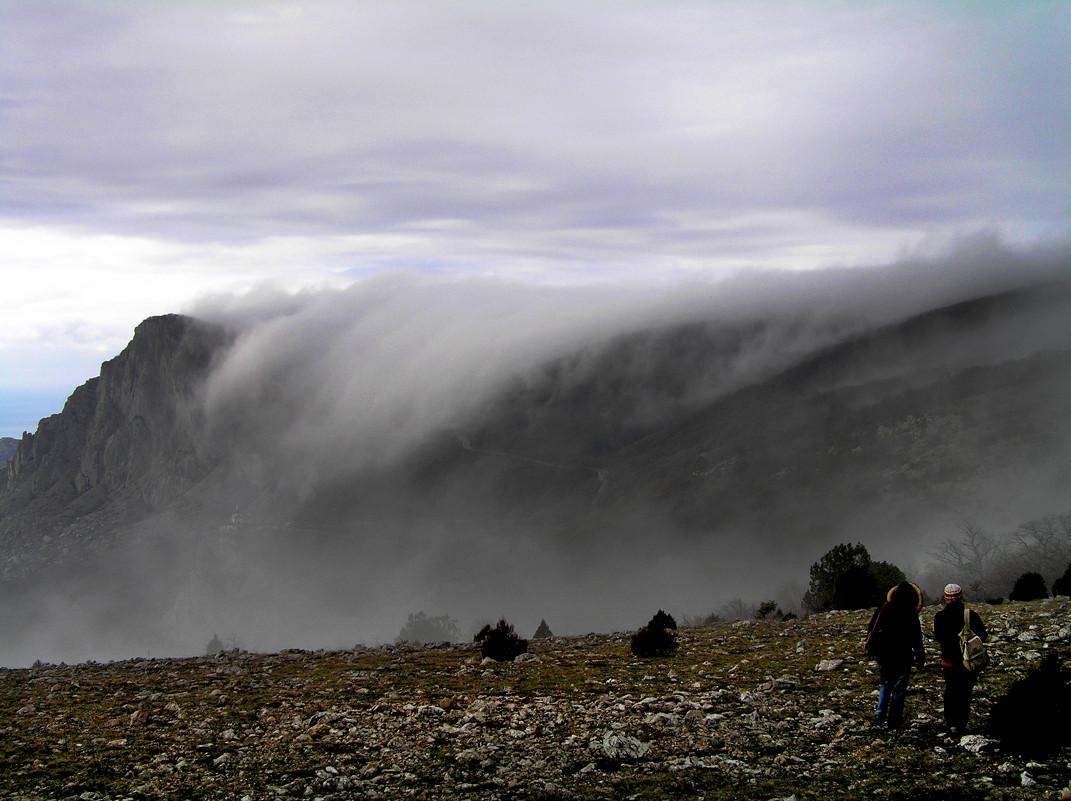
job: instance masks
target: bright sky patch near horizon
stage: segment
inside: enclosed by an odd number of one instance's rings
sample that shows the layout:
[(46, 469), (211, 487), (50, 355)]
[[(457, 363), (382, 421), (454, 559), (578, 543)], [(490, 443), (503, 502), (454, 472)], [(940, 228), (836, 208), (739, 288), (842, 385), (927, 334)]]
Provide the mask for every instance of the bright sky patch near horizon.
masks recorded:
[(713, 280), (753, 268), (794, 270), (836, 265), (881, 265), (986, 230), (1012, 247), (1069, 239), (1071, 228), (1071, 3), (707, 2), (625, 3), (242, 2), (72, 3), (0, 0), (0, 272), (7, 301), (0, 325), (0, 436), (20, 436), (119, 351), (145, 316), (189, 309), (208, 296), (244, 295), (266, 285), (289, 292), (343, 287), (388, 271), (558, 285), (636, 285)]

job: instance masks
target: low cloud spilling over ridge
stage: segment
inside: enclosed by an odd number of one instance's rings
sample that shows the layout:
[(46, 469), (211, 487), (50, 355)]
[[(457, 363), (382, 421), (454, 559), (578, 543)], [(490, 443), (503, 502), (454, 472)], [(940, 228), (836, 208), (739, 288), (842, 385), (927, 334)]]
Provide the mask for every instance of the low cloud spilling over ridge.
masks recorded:
[[(226, 420), (229, 410), (277, 445), (278, 455), (314, 470), (394, 461), (434, 432), (455, 429), (509, 382), (524, 379), (547, 361), (604, 345), (614, 337), (634, 331), (692, 322), (711, 322), (728, 327), (759, 320), (765, 329), (722, 375), (696, 376), (690, 397), (697, 407), (728, 391), (784, 368), (806, 355), (857, 332), (874, 328), (935, 308), (1067, 275), (1068, 247), (1018, 252), (1003, 247), (990, 235), (966, 241), (940, 257), (917, 258), (880, 268), (833, 269), (803, 273), (765, 272), (738, 274), (721, 282), (646, 288), (603, 286), (556, 288), (474, 279), (439, 279), (400, 274), (374, 278), (340, 291), (205, 301), (193, 314), (239, 328), (239, 339), (210, 380), (205, 397), (210, 414)], [(1024, 348), (1043, 346), (1036, 332)]]
[[(214, 633), (254, 650), (335, 647), (390, 641), (411, 613), (450, 614), (466, 634), (502, 615), (528, 634), (545, 617), (557, 634), (628, 629), (662, 607), (679, 616), (706, 614), (735, 598), (745, 605), (771, 599), (795, 609), (806, 586), (808, 566), (839, 541), (863, 541), (873, 554), (921, 577), (935, 541), (954, 535), (966, 514), (999, 532), (1032, 516), (1065, 511), (1068, 431), (1063, 405), (1071, 376), (1023, 376), (1036, 365), (1067, 365), (1069, 357), (1018, 363), (1005, 383), (953, 383), (956, 372), (1071, 346), (1067, 295), (1054, 302), (998, 303), (996, 317), (957, 325), (955, 314), (938, 314), (932, 327), (897, 327), (913, 315), (1023, 287), (1071, 279), (1071, 246), (1016, 250), (981, 236), (947, 252), (874, 268), (741, 275), (715, 283), (638, 288), (524, 286), (492, 280), (384, 275), (343, 290), (208, 298), (188, 312), (230, 327), (237, 337), (211, 370), (203, 395), (210, 442), (219, 448), (221, 466), (198, 486), (191, 518), (172, 511), (125, 528), (115, 549), (30, 587), (2, 586), (26, 627), (0, 646), (3, 663), (197, 653)], [(841, 341), (855, 348), (849, 358), (815, 367), (826, 383), (806, 387), (771, 379)], [(867, 336), (884, 325), (897, 332), (868, 350)], [(965, 510), (961, 486), (986, 496)], [(1047, 393), (1037, 398), (1018, 390), (1023, 380)], [(730, 393), (755, 389), (741, 405)], [(821, 393), (844, 391), (827, 407)], [(995, 418), (1009, 408), (1023, 419)], [(915, 396), (903, 377), (920, 382)]]
[(1015, 245), (1068, 236), (1069, 226), (1071, 63), (1071, 5), (1053, 0), (1013, 4), (702, 2), (627, 3), (453, 4), (408, 0), (386, 4), (252, 0), (238, 6), (195, 3), (0, 3), (0, 188), (0, 270), (13, 303), (0, 321), (0, 391), (72, 383), (120, 346), (141, 318), (172, 311), (198, 293), (243, 291), (263, 280), (294, 288), (343, 284), (392, 270), (544, 282), (611, 282), (698, 278), (752, 267), (790, 269), (887, 262), (903, 250), (991, 225)]

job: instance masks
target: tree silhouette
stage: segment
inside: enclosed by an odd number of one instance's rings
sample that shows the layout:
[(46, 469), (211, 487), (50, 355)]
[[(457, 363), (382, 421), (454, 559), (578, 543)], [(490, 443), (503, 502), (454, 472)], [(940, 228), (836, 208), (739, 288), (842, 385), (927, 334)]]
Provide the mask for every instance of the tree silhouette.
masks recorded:
[(1038, 572), (1028, 572), (1023, 574), (1017, 579), (1009, 596), (1009, 600), (1016, 601), (1029, 601), (1047, 598), (1049, 594), (1043, 577)]
[(517, 636), (513, 625), (508, 623), (505, 619), (500, 619), (495, 627), (485, 626), (477, 636), (481, 646), (481, 652), (484, 658), (489, 658), (499, 662), (512, 661), (515, 657), (528, 651), (528, 641), (521, 639)]
[(397, 643), (406, 642), (417, 644), (421, 644), (437, 642), (454, 642), (459, 639), (460, 631), (455, 620), (446, 615), (428, 617), (423, 611), (409, 615), (406, 625), (402, 628), (396, 640)]
[(876, 605), (882, 601), (887, 589), (907, 579), (902, 570), (889, 562), (873, 562), (865, 546), (857, 544), (838, 544), (810, 567), (810, 586), (803, 598), (803, 609), (808, 612), (818, 612), (833, 609), (858, 609)]

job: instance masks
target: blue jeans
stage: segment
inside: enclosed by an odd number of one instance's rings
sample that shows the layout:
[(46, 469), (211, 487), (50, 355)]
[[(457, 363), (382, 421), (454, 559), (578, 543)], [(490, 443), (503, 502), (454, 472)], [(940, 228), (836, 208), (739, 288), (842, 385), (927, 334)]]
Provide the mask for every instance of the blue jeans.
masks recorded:
[(896, 728), (902, 726), (906, 694), (910, 673), (910, 664), (894, 664), (884, 665), (878, 663), (880, 686), (878, 705), (875, 718), (878, 723), (887, 723), (891, 727)]

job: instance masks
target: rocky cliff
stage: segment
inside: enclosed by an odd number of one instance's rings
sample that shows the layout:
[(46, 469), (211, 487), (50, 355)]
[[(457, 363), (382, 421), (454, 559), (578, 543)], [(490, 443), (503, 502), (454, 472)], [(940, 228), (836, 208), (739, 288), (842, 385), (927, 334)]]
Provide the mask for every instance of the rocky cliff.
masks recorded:
[(36, 434), (25, 433), (8, 465), (0, 473), (0, 539), (8, 556), (25, 552), (46, 560), (51, 556), (34, 548), (20, 548), (29, 538), (37, 542), (80, 541), (109, 535), (113, 528), (162, 510), (211, 470), (217, 458), (203, 434), (204, 423), (197, 395), (213, 359), (228, 340), (223, 329), (178, 314), (149, 318), (138, 326), (130, 343), (118, 356), (102, 364), (100, 375), (74, 390), (60, 413), (40, 421)]

